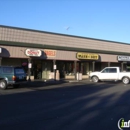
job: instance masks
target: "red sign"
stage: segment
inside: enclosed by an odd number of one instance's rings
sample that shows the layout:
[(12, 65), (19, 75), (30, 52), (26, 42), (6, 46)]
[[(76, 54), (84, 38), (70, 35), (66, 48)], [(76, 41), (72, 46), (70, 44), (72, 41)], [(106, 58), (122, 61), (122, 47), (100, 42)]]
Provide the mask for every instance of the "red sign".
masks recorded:
[(25, 54), (28, 56), (40, 57), (42, 54), (41, 50), (33, 49), (26, 49)]
[(51, 50), (45, 49), (44, 52), (47, 57), (55, 57), (56, 55), (56, 50)]

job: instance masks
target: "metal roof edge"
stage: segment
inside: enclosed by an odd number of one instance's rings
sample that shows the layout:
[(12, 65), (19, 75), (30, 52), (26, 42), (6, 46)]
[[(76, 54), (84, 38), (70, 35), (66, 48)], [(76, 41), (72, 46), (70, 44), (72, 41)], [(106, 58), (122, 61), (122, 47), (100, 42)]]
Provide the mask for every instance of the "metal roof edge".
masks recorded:
[(20, 27), (16, 27), (3, 25), (0, 25), (0, 27), (9, 28), (15, 29), (28, 31), (37, 32), (45, 33), (50, 34), (64, 36), (71, 37), (80, 38), (94, 40), (108, 42), (109, 43), (110, 42), (118, 44), (123, 44), (130, 45), (130, 43), (121, 42), (108, 40), (101, 39), (95, 38), (86, 37), (82, 36), (71, 35), (67, 34), (58, 33), (45, 31), (33, 29), (29, 29)]

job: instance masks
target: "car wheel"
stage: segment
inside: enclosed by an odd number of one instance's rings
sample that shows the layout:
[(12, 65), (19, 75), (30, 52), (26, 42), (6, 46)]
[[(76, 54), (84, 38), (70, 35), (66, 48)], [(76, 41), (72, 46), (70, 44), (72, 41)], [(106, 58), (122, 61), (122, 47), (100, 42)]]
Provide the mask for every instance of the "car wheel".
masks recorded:
[(92, 79), (93, 82), (97, 83), (99, 80), (97, 76), (93, 76)]
[(122, 80), (123, 83), (125, 84), (129, 84), (130, 80), (128, 77), (124, 77)]
[(7, 87), (7, 82), (5, 80), (1, 80), (0, 83), (0, 88), (2, 89), (6, 89)]

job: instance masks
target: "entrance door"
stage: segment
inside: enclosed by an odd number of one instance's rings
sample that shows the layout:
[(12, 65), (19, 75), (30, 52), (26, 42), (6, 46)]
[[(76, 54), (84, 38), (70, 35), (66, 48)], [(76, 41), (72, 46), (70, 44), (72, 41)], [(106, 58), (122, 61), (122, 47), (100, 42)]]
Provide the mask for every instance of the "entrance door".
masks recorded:
[(80, 71), (82, 74), (83, 75), (87, 75), (89, 72), (89, 63), (87, 62), (82, 62), (81, 65)]
[(42, 68), (41, 61), (39, 61), (35, 60), (33, 63), (33, 69), (34, 79), (41, 79), (42, 77)]
[(63, 61), (58, 61), (56, 62), (57, 66), (57, 70), (59, 70), (60, 75), (60, 79), (63, 78), (65, 78), (65, 67), (67, 66), (67, 62)]
[(53, 69), (53, 65), (52, 61), (43, 61), (42, 64), (42, 79), (49, 79), (49, 76), (51, 72)]

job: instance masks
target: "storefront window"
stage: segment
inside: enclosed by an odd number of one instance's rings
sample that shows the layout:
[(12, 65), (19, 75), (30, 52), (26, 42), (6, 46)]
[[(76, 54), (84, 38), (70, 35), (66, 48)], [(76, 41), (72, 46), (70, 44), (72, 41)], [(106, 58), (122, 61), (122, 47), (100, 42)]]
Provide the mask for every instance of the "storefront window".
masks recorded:
[(126, 67), (126, 71), (129, 72), (130, 72), (130, 64), (127, 64)]
[[(58, 61), (56, 62), (57, 66), (57, 71), (58, 69), (60, 73), (60, 77), (63, 78), (66, 76), (64, 75), (70, 76), (74, 76), (75, 72), (74, 69), (75, 71), (74, 62), (75, 61), (68, 61), (70, 62), (66, 61)], [(83, 62), (84, 63), (78, 62), (76, 64), (76, 72), (82, 73), (83, 75), (87, 75), (89, 72), (89, 63)]]
[(66, 75), (74, 75), (74, 63), (70, 62), (71, 63), (66, 63)]
[(86, 75), (90, 73), (89, 72), (90, 67), (88, 66), (92, 66), (88, 64), (90, 63), (86, 62), (81, 62), (80, 69), (80, 73), (82, 73), (82, 75)]
[(42, 77), (42, 66), (41, 61), (37, 60), (35, 60), (32, 62), (31, 75), (32, 76), (34, 76), (34, 79), (41, 79)]

